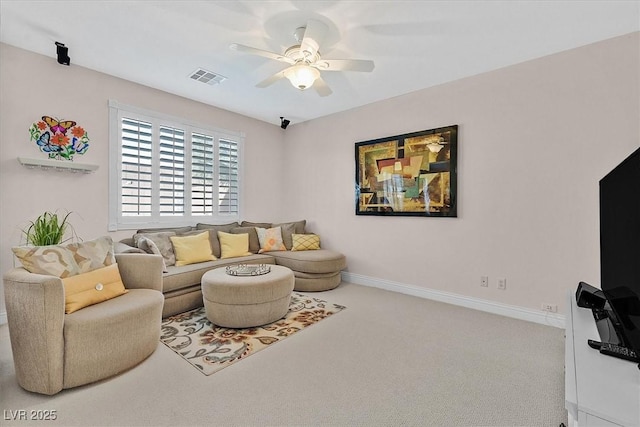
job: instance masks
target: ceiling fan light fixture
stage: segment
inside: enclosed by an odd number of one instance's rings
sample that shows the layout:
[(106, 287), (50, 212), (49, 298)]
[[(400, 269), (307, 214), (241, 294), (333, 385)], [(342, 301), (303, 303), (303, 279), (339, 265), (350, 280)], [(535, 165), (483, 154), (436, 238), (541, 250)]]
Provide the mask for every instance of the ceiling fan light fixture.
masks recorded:
[(308, 65), (299, 64), (294, 66), (293, 66), (284, 71), (284, 74), (287, 79), (289, 79), (293, 86), (301, 90), (305, 90), (312, 86), (316, 79), (320, 76), (320, 72), (315, 68)]

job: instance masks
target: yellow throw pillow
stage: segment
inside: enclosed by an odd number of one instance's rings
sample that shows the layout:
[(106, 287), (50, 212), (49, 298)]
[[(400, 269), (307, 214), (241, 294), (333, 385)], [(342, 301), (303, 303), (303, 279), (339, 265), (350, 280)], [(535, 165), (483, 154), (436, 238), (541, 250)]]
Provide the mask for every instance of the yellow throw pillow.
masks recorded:
[(94, 270), (90, 272), (69, 277), (62, 279), (65, 295), (65, 313), (68, 314), (86, 307), (95, 304), (111, 299), (129, 292), (124, 287), (117, 264), (113, 264), (109, 266)]
[(216, 260), (216, 257), (212, 254), (212, 250), (209, 238), (209, 231), (205, 231), (196, 235), (180, 236), (170, 236), (176, 258), (175, 266), (180, 266), (207, 261)]
[(221, 248), (221, 259), (252, 255), (249, 251), (249, 234), (245, 233), (241, 234), (234, 234), (218, 231), (218, 236)]
[(285, 251), (286, 248), (283, 242), (283, 238), (282, 234), (281, 227), (267, 228), (255, 227), (260, 243), (260, 247), (259, 253), (262, 253), (270, 251)]
[(320, 239), (318, 235), (312, 234), (292, 234), (292, 251), (316, 250), (320, 249)]

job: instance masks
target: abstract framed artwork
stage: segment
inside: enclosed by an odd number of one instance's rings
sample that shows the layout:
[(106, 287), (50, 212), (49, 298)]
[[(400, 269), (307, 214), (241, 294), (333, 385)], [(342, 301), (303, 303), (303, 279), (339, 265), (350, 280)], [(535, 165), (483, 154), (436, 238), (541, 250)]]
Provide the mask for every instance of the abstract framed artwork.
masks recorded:
[(453, 217), (457, 217), (457, 143), (458, 125), (444, 127), (355, 143), (356, 181), (356, 215)]

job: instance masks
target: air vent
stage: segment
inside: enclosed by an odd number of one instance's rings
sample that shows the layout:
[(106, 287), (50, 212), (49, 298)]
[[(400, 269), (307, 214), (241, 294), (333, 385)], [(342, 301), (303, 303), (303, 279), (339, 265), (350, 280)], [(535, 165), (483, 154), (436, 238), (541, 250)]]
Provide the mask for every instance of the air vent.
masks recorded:
[(226, 77), (204, 69), (200, 68), (193, 72), (190, 76), (191, 79), (202, 82), (207, 84), (212, 85), (218, 84), (227, 79)]

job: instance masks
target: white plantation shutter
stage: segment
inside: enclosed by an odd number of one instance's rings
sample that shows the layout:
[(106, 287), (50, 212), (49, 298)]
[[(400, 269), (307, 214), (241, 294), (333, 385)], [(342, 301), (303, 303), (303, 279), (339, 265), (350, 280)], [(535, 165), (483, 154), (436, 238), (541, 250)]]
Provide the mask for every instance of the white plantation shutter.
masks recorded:
[(218, 190), (219, 188), (218, 198), (219, 212), (229, 214), (238, 213), (238, 198), (239, 194), (238, 177), (238, 145), (236, 142), (224, 139), (219, 140), (219, 175)]
[(164, 126), (160, 126), (159, 133), (159, 211), (160, 215), (183, 215), (185, 211), (185, 134), (184, 130)]
[(197, 133), (193, 133), (191, 139), (191, 150), (192, 154), (191, 169), (191, 199), (192, 213), (196, 215), (214, 214), (214, 207), (213, 198), (215, 189), (214, 174), (214, 137)]
[(122, 118), (121, 158), (121, 203), (123, 216), (150, 216), (152, 212), (152, 124), (129, 118)]
[(132, 107), (123, 108), (114, 101), (110, 101), (110, 123), (111, 145), (110, 167), (114, 173), (110, 174), (109, 230), (139, 228), (143, 225), (152, 227), (156, 224), (167, 226), (192, 225), (198, 222), (213, 223), (239, 219), (240, 209), (240, 173), (242, 134), (191, 125), (180, 119), (171, 118)]

